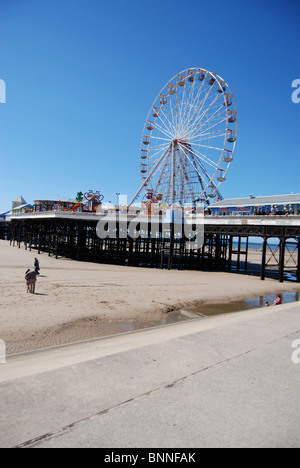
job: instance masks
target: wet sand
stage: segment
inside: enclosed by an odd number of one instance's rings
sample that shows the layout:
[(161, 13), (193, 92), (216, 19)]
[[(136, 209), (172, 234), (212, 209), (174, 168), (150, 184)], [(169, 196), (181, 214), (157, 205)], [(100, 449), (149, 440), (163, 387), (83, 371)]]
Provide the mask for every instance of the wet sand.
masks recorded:
[[(299, 291), (300, 287), (297, 283), (286, 282), (280, 285), (276, 279), (267, 279), (263, 282), (259, 277), (246, 274), (187, 271), (173, 271), (126, 267), (73, 261), (68, 259), (49, 257), (47, 253), (40, 253), (10, 246), (8, 241), (0, 241), (0, 311), (1, 317), (0, 338), (5, 340), (8, 354), (15, 353), (89, 339), (135, 329), (167, 323), (177, 320), (177, 311), (189, 310), (204, 304), (219, 304), (288, 291)], [(39, 258), (41, 269), (36, 288), (36, 294), (27, 294), (24, 276), (27, 269), (32, 268), (35, 256)], [(250, 252), (250, 261), (258, 264), (261, 255), (259, 251)]]

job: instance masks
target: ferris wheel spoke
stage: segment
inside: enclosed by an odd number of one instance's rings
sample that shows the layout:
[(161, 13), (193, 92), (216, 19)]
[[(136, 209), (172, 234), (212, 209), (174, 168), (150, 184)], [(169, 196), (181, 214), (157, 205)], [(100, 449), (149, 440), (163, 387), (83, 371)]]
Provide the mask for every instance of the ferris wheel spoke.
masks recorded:
[(227, 115), (221, 120), (219, 120), (214, 124), (208, 127), (207, 128), (207, 124), (216, 116), (214, 115), (209, 118), (211, 119), (209, 119), (199, 127), (199, 131), (200, 130), (204, 127), (205, 127), (205, 131), (210, 130), (216, 127), (217, 126), (222, 125), (222, 131), (224, 131), (224, 127), (222, 124), (226, 123), (225, 130), (225, 134), (227, 130)]
[[(211, 122), (211, 120), (215, 118), (217, 115), (221, 115), (223, 110), (223, 105), (216, 109), (216, 110), (214, 113), (210, 115), (208, 119), (207, 119), (201, 124), (202, 119), (203, 121), (203, 114), (196, 119), (191, 126), (190, 131), (190, 132), (192, 135), (196, 128), (199, 130), (200, 129), (207, 125), (207, 124)], [(218, 121), (217, 124), (219, 124), (227, 120), (227, 114), (226, 112), (225, 117), (222, 121)], [(202, 125), (197, 125), (200, 124)]]
[(178, 130), (178, 90), (177, 87), (174, 95), (173, 95), (169, 101), (170, 112), (170, 116), (172, 120), (173, 124), (173, 129), (174, 135), (176, 135)]
[(199, 153), (196, 153), (192, 151), (191, 153), (194, 157), (196, 161), (200, 164), (201, 168), (207, 172), (205, 168), (204, 164), (209, 165), (215, 172), (218, 168), (218, 164), (217, 164), (210, 160), (203, 155), (199, 155)]
[(204, 83), (201, 84), (201, 87), (199, 92), (195, 97), (196, 81), (194, 78), (193, 84), (192, 84), (190, 93), (189, 98), (186, 103), (186, 107), (188, 108), (188, 112), (185, 115), (185, 123), (191, 121), (191, 112), (196, 108), (197, 108), (198, 103), (201, 98), (203, 85)]
[[(204, 117), (210, 112), (213, 107), (221, 97), (221, 95), (220, 94), (215, 97), (215, 98), (205, 110), (201, 115), (201, 116), (202, 121)], [(213, 117), (222, 109), (223, 105), (223, 103), (222, 102), (222, 106), (218, 107), (216, 105), (216, 109), (215, 113), (213, 113), (211, 117)], [(209, 120), (208, 118), (207, 120)]]
[(173, 139), (173, 135), (170, 130), (167, 130), (160, 125), (156, 122), (155, 125), (155, 129), (157, 130), (168, 138), (169, 142), (170, 141)]
[(219, 131), (224, 133), (218, 133), (217, 131), (205, 133), (202, 133), (193, 137), (189, 139), (190, 142), (194, 144), (194, 139), (198, 142), (203, 142), (201, 141), (209, 140), (214, 138), (218, 138), (225, 137), (227, 133), (227, 132), (222, 129), (222, 130)]
[[(172, 92), (175, 94), (169, 95), (168, 105), (169, 103), (170, 114), (170, 118), (172, 121), (172, 129), (175, 135), (176, 131), (177, 125), (177, 114), (176, 107), (177, 93), (178, 91), (176, 86), (174, 84), (174, 88)], [(175, 108), (174, 105), (174, 103), (175, 104)]]
[[(169, 139), (173, 139), (173, 136), (171, 123), (167, 116), (162, 112), (161, 111), (159, 118), (162, 125), (161, 125), (156, 122), (156, 128), (162, 132), (165, 136), (169, 137)], [(164, 117), (165, 115), (165, 120), (162, 119), (161, 115), (162, 113)], [(166, 120), (169, 125), (169, 128), (167, 125), (165, 121)]]
[(190, 123), (187, 116), (188, 116), (190, 112), (187, 110), (190, 108), (191, 104), (186, 103), (186, 104), (181, 115), (180, 123), (178, 133), (181, 134), (186, 134), (187, 132), (187, 128), (189, 127)]
[(183, 119), (183, 109), (185, 101), (184, 98), (180, 98), (181, 94), (183, 94), (185, 89), (185, 86), (183, 90), (180, 95), (180, 92), (177, 92), (176, 96), (177, 100), (177, 106), (176, 104), (178, 110), (177, 113), (178, 118), (177, 119), (177, 133), (179, 133), (179, 135), (182, 131)]
[(203, 121), (202, 125), (200, 125), (200, 129), (201, 128), (204, 126), (214, 118), (222, 108), (222, 106), (216, 109), (216, 110), (212, 115), (211, 114), (207, 120), (204, 120), (204, 118), (212, 108), (212, 106), (216, 103), (219, 98), (219, 96), (217, 96), (205, 110), (204, 112), (200, 113), (199, 114), (197, 118), (194, 121), (191, 127), (190, 132), (192, 133), (199, 123)]
[[(200, 129), (200, 127), (193, 133), (190, 134), (188, 140), (193, 143), (193, 140), (202, 139), (203, 136), (211, 135), (215, 134), (219, 135), (223, 135), (225, 136), (227, 132), (227, 128), (224, 129), (224, 122), (226, 123), (227, 119), (226, 118), (222, 120), (217, 122), (216, 123), (209, 126), (203, 125)], [(221, 125), (223, 127), (219, 128), (221, 129), (215, 128)], [(197, 131), (198, 133), (195, 132)]]
[[(175, 129), (174, 125), (169, 118), (162, 108), (161, 107), (159, 114), (158, 118), (159, 118), (161, 122), (165, 127), (167, 131), (171, 136), (172, 138), (174, 135)], [(169, 129), (167, 126), (165, 122), (166, 121), (167, 121), (169, 125)], [(162, 119), (161, 115), (163, 115), (163, 116), (165, 120)]]
[(152, 135), (151, 138), (153, 140), (160, 140), (168, 142), (170, 142), (170, 139), (159, 137), (155, 135)]
[(186, 126), (186, 122), (187, 110), (189, 106), (189, 101), (187, 97), (187, 87), (185, 84), (183, 91), (182, 108), (182, 114), (181, 112), (182, 120), (182, 128), (185, 128)]
[(210, 149), (221, 151), (223, 151), (224, 148), (209, 146), (210, 145), (205, 145), (197, 143), (193, 143), (193, 146), (197, 146), (205, 148)]
[(195, 115), (197, 115), (199, 116), (195, 118), (203, 118), (203, 111), (202, 113), (205, 104), (211, 92), (212, 92), (213, 86), (206, 92), (206, 93), (202, 100), (198, 102), (193, 115), (193, 121)]
[(193, 100), (194, 93), (195, 89), (195, 79), (191, 86), (189, 92), (187, 92), (185, 93), (186, 99), (185, 98), (184, 120), (186, 120), (188, 119), (188, 115), (190, 112), (191, 107), (191, 103)]
[[(195, 116), (196, 116), (201, 104), (201, 99), (203, 99), (206, 97), (199, 93), (196, 97), (195, 101), (192, 101), (189, 105), (189, 111), (187, 115), (186, 116), (184, 123), (184, 127), (186, 128), (190, 126), (190, 123), (195, 121), (195, 117), (198, 120)], [(201, 120), (201, 116), (200, 114), (200, 118)]]
[(213, 119), (215, 118), (215, 117), (222, 108), (222, 106), (217, 107), (216, 104), (220, 97), (218, 94), (213, 100), (206, 108), (203, 112), (203, 108), (202, 106), (201, 112), (195, 120), (194, 122), (194, 126), (199, 124), (199, 122), (201, 123), (201, 127), (204, 126)]
[(159, 144), (151, 146), (151, 147), (149, 151), (149, 154), (151, 151), (150, 157), (154, 158), (153, 157), (153, 156), (152, 152), (155, 151), (155, 154), (158, 154), (158, 152), (162, 151), (167, 149), (168, 145), (169, 144), (163, 143), (161, 144)]

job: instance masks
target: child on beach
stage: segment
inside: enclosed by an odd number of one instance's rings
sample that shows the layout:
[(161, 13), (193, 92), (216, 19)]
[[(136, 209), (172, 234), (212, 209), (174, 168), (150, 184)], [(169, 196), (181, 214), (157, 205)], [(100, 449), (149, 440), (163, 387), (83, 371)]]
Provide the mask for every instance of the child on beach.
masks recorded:
[(28, 275), (28, 274), (30, 270), (27, 270), (25, 274), (25, 278), (27, 289), (27, 293), (29, 293), (30, 283), (30, 279)]
[(279, 294), (274, 302), (274, 305), (281, 305), (282, 303), (282, 296), (280, 295)]

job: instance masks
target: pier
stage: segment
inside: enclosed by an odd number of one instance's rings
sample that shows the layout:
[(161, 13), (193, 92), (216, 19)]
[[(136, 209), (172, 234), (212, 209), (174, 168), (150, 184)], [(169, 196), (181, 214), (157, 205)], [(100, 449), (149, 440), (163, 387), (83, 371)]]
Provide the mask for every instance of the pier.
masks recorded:
[(0, 239), (7, 240), (9, 236), (9, 223), (6, 222), (5, 219), (1, 219), (0, 217)]
[[(135, 217), (123, 218), (119, 216), (108, 218), (96, 213), (73, 213), (52, 211), (26, 214), (11, 217), (8, 236), (11, 245), (45, 252), (56, 257), (63, 256), (74, 260), (155, 268), (208, 270), (225, 271), (247, 271), (249, 266), (248, 256), (249, 252), (249, 238), (260, 238), (262, 243), (260, 264), (256, 266), (262, 280), (269, 276), (276, 277), (282, 283), (289, 273), (300, 283), (300, 216), (258, 216), (226, 217), (210, 216), (203, 218), (204, 238), (200, 248), (194, 248), (186, 234), (176, 232), (177, 225), (171, 222), (166, 226), (164, 221), (160, 216), (153, 220), (150, 215), (143, 224), (143, 229), (137, 220), (134, 237), (129, 235), (130, 224)], [(97, 224), (105, 219), (107, 223), (113, 219), (113, 229), (107, 229), (107, 237), (101, 239), (97, 233)], [(197, 220), (192, 216), (187, 222), (193, 227)]]

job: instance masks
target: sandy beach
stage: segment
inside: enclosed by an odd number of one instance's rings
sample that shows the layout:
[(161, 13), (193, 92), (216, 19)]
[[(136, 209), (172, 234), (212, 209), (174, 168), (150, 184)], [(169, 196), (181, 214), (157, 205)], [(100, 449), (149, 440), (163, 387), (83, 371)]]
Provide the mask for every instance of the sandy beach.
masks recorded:
[[(175, 311), (190, 308), (206, 303), (223, 303), (274, 293), (299, 291), (299, 284), (287, 282), (280, 285), (277, 280), (267, 279), (261, 282), (260, 277), (243, 274), (189, 271), (173, 271), (126, 267), (74, 261), (62, 258), (56, 259), (43, 252), (38, 256), (41, 268), (36, 287), (36, 294), (27, 293), (24, 277), (26, 269), (33, 267), (36, 251), (10, 246), (8, 241), (0, 241), (0, 288), (1, 294), (0, 309), (1, 317), (0, 338), (5, 340), (8, 354), (15, 353), (103, 336), (124, 331), (132, 324), (137, 324), (141, 327), (163, 323), (164, 319)], [(259, 252), (252, 252), (253, 262), (260, 257)]]

